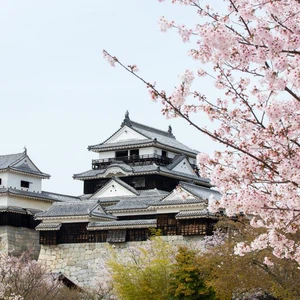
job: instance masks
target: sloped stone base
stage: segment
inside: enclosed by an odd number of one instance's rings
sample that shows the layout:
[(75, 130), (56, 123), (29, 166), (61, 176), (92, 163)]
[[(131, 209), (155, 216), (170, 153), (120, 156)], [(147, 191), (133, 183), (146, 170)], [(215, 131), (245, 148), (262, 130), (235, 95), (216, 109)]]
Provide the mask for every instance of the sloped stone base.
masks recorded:
[[(49, 272), (60, 273), (60, 272), (77, 285), (81, 287), (93, 287), (101, 278), (100, 270), (97, 265), (97, 261), (100, 258), (108, 258), (110, 255), (110, 247), (112, 246), (116, 249), (125, 248), (131, 246), (141, 246), (146, 242), (128, 242), (119, 244), (97, 243), (59, 244), (60, 245), (41, 245), (41, 249), (39, 259), (39, 263), (45, 267)], [(188, 244), (196, 243), (199, 249), (204, 247), (204, 237), (202, 236), (189, 237), (177, 236), (169, 236), (162, 238), (171, 244), (176, 245)]]
[(11, 253), (17, 256), (24, 252), (29, 252), (32, 258), (37, 260), (39, 255), (40, 250), (39, 239), (39, 233), (33, 229), (23, 227), (5, 226), (0, 226), (0, 232), (1, 244), (0, 253)]

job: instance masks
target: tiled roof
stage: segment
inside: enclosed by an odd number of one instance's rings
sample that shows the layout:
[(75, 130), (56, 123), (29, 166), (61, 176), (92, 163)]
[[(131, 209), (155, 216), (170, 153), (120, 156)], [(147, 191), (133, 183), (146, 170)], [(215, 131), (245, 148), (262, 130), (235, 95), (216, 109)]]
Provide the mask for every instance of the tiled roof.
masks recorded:
[(199, 152), (190, 148), (176, 140), (175, 136), (171, 133), (159, 130), (155, 128), (148, 126), (132, 121), (130, 121), (131, 125), (130, 127), (141, 134), (151, 139), (156, 139), (160, 144), (164, 145), (191, 153), (195, 155), (197, 155)]
[(215, 214), (210, 213), (207, 209), (203, 209), (201, 210), (192, 210), (182, 211), (178, 213), (175, 217), (177, 219), (186, 219), (203, 217), (206, 218), (215, 217)]
[(156, 227), (156, 219), (145, 219), (143, 220), (124, 220), (118, 221), (98, 222), (93, 222), (89, 223), (87, 229), (90, 230), (106, 230), (124, 228), (124, 229), (129, 228), (127, 229), (134, 228), (145, 228)]
[(221, 194), (219, 192), (212, 189), (200, 186), (194, 184), (181, 181), (179, 184), (181, 187), (195, 196), (201, 198), (199, 199), (207, 200), (211, 197), (209, 196), (214, 196), (214, 198), (218, 200), (221, 198)]
[(88, 200), (81, 202), (82, 201), (60, 203), (58, 202), (54, 203), (49, 209), (36, 215), (36, 219), (52, 218), (59, 217), (87, 217), (91, 216), (110, 219), (114, 217), (105, 213), (101, 207), (96, 201)]
[(107, 207), (106, 206), (106, 211), (111, 212), (118, 211), (139, 210), (143, 210), (147, 209), (150, 205), (157, 201), (158, 201), (164, 197), (165, 197), (165, 194), (162, 195), (150, 196), (149, 195), (145, 196), (129, 197), (122, 197), (122, 198), (119, 202), (114, 205)]
[(146, 125), (135, 122), (126, 117), (122, 123), (121, 128), (128, 126), (135, 131), (147, 138), (144, 140), (130, 140), (122, 142), (114, 143), (106, 143), (111, 137), (122, 129), (117, 130), (113, 135), (103, 142), (99, 144), (90, 146), (89, 145), (88, 149), (94, 151), (104, 151), (115, 148), (115, 149), (124, 147), (129, 146), (144, 146), (149, 143), (160, 144), (161, 147), (166, 147), (181, 151), (183, 151), (193, 155), (197, 155), (198, 151), (192, 149), (183, 144), (176, 140), (175, 136), (171, 132), (165, 131), (160, 130)]
[[(123, 170), (126, 175), (152, 174), (159, 174), (157, 173), (163, 174), (167, 176), (185, 180), (190, 180), (208, 185), (209, 186), (210, 179), (199, 177), (196, 174), (192, 175), (172, 170), (170, 170), (166, 167), (158, 166), (154, 163), (150, 165), (130, 166), (124, 163), (118, 164), (117, 163), (112, 165), (115, 167), (119, 167)], [(91, 170), (81, 173), (73, 175), (73, 178), (81, 180), (86, 179), (101, 178), (107, 171), (112, 166), (111, 164), (108, 168), (104, 169)]]
[(18, 154), (1, 155), (0, 156), (0, 169), (5, 169), (12, 165), (13, 164), (17, 162), (24, 157), (25, 153), (16, 153)]
[(152, 146), (154, 143), (154, 141), (150, 139), (139, 140), (135, 139), (136, 140), (129, 140), (118, 142), (103, 144), (96, 145), (90, 146), (87, 148), (90, 150), (99, 150), (106, 151), (112, 149), (122, 149), (129, 146)]
[(12, 206), (0, 206), (0, 212), (10, 212), (24, 214), (31, 215), (35, 215), (37, 213), (41, 212), (41, 210), (34, 209), (20, 208), (22, 207)]
[(160, 190), (159, 190), (155, 188), (156, 189), (144, 190), (139, 190), (141, 196), (153, 196), (160, 195), (164, 196), (170, 193), (168, 191)]
[(36, 230), (41, 231), (54, 231), (59, 230), (62, 224), (60, 223), (40, 223), (39, 225), (35, 227)]
[(194, 204), (200, 204), (205, 203), (205, 200), (195, 198), (193, 199), (188, 198), (186, 199), (174, 199), (159, 201), (156, 202), (151, 204), (150, 206), (179, 206), (183, 205), (184, 206)]
[(181, 155), (176, 155), (173, 160), (172, 163), (171, 163), (165, 167), (167, 167), (167, 169), (171, 170), (176, 166), (184, 159), (187, 157), (183, 154), (179, 154)]
[(72, 196), (59, 194), (52, 193), (43, 191), (39, 193), (35, 192), (10, 188), (0, 188), (0, 196), (3, 195), (10, 194), (8, 195), (23, 197), (28, 198), (32, 198), (38, 200), (56, 202), (56, 201), (61, 202), (76, 201), (76, 200), (80, 201), (79, 197)]
[(139, 195), (139, 192), (134, 188), (128, 184), (124, 182), (124, 181), (117, 177), (112, 177), (112, 181), (113, 180), (122, 186), (126, 189), (132, 192), (133, 194), (138, 195)]
[[(2, 171), (9, 170), (18, 172), (27, 173), (37, 176), (45, 178), (49, 178), (50, 176), (51, 175), (42, 172), (35, 166), (27, 154), (26, 150), (25, 152), (21, 153), (5, 155), (0, 155), (0, 170)], [(25, 158), (29, 161), (30, 161), (34, 168), (29, 165), (25, 163), (20, 164), (22, 165), (16, 165), (20, 162)]]
[(43, 190), (41, 194), (46, 197), (53, 200), (53, 201), (68, 202), (76, 201), (80, 201), (80, 197), (68, 195), (61, 194), (55, 193), (44, 191)]

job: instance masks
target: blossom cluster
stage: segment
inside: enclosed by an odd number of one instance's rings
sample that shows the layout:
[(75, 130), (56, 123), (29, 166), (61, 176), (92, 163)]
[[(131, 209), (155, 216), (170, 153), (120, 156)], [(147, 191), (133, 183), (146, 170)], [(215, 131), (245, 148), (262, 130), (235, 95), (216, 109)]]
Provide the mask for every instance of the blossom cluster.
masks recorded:
[[(226, 209), (226, 213), (230, 216), (242, 213), (252, 219), (252, 226), (267, 228), (267, 233), (257, 237), (251, 244), (239, 244), (236, 248), (236, 253), (242, 254), (248, 251), (257, 251), (271, 246), (276, 257), (287, 259), (293, 259), (300, 263), (300, 244), (296, 237), (300, 227), (300, 92), (300, 2), (295, 0), (264, 1), (256, 0), (229, 0), (226, 11), (210, 2), (206, 6), (204, 1), (171, 1), (178, 3), (195, 6), (200, 22), (192, 29), (162, 18), (159, 23), (162, 31), (172, 28), (178, 31), (184, 42), (189, 41), (193, 44), (188, 54), (202, 67), (193, 71), (186, 70), (177, 88), (168, 95), (155, 92), (155, 100), (161, 99), (168, 116), (181, 116), (201, 131), (226, 146), (226, 151), (216, 152), (212, 157), (201, 153), (197, 156), (201, 176), (207, 176), (223, 195), (221, 200), (211, 199), (209, 205), (210, 211), (216, 211), (220, 208)], [(193, 90), (194, 72), (201, 77), (210, 77), (214, 82), (214, 86), (223, 92), (223, 96), (217, 99), (208, 99), (204, 91)], [(215, 121), (215, 130), (200, 127), (188, 117), (191, 112), (205, 114), (210, 120)], [(203, 65), (208, 63), (214, 67), (210, 73)], [(267, 257), (264, 262), (271, 264)]]

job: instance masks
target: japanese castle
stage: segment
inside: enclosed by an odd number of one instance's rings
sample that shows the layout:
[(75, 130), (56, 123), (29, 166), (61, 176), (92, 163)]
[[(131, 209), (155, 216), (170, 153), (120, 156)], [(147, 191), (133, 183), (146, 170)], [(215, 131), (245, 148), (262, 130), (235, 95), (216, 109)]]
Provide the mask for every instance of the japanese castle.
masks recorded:
[(45, 245), (51, 245), (73, 243), (122, 243), (132, 241), (147, 241), (152, 231), (159, 231), (163, 236), (170, 235), (190, 236), (211, 234), (218, 217), (207, 210), (207, 205), (210, 197), (220, 198), (220, 194), (212, 188), (209, 180), (200, 176), (196, 164), (196, 156), (198, 152), (193, 150), (176, 140), (170, 126), (166, 132), (132, 121), (127, 112), (120, 128), (102, 143), (90, 146), (88, 150), (96, 153), (97, 157), (93, 158), (91, 169), (81, 173), (72, 175), (74, 179), (83, 181), (83, 195), (76, 197), (45, 192), (41, 188), (41, 180), (50, 176), (41, 172), (31, 161), (26, 152), (18, 154), (0, 156), (0, 222), (0, 226), (25, 227), (40, 234), (38, 243)]

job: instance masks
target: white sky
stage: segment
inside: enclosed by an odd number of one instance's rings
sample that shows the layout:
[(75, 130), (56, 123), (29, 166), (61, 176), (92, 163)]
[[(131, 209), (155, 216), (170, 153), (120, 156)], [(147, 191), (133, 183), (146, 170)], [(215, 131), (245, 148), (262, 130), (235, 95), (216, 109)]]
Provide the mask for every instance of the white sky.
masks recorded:
[[(159, 87), (171, 91), (174, 85), (178, 83), (178, 75), (189, 67), (195, 68), (196, 64), (186, 55), (191, 44), (183, 44), (176, 32), (161, 33), (157, 25), (160, 16), (178, 20), (182, 23), (193, 24), (197, 22), (192, 8), (177, 6), (152, 0), (107, 1), (101, 0), (53, 0), (49, 1), (33, 0), (0, 0), (0, 87), (1, 135), (0, 154), (19, 153), (26, 146), (30, 157), (41, 170), (51, 175), (51, 179), (43, 181), (43, 189), (49, 191), (77, 195), (82, 193), (83, 183), (72, 179), (72, 175), (91, 169), (91, 158), (97, 158), (97, 154), (88, 151), (87, 146), (102, 142), (119, 128), (127, 109), (130, 113), (130, 118), (135, 121), (166, 130), (170, 123), (177, 139), (190, 147), (203, 152), (211, 152), (215, 146), (211, 140), (203, 136), (183, 121), (176, 119), (166, 120), (160, 112), (162, 104), (151, 102), (147, 89), (135, 78), (118, 67), (113, 69), (102, 57), (102, 48), (115, 55), (126, 64), (137, 64), (140, 70), (139, 74), (152, 82), (156, 81)], [(203, 82), (202, 88), (209, 92), (214, 89)], [(205, 122), (202, 117), (197, 116), (200, 122)]]

